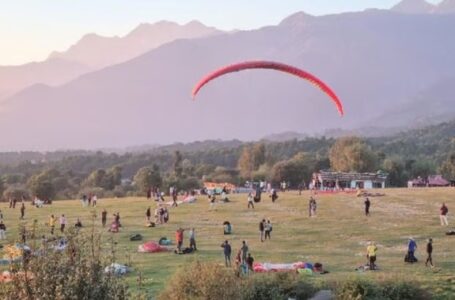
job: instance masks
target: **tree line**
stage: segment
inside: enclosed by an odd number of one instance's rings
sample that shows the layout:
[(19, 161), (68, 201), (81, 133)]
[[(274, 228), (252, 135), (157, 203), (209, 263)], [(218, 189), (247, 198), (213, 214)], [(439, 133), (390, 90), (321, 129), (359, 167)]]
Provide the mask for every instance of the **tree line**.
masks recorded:
[[(37, 196), (41, 199), (74, 199), (84, 194), (95, 193), (101, 197), (118, 197), (144, 195), (150, 187), (158, 187), (163, 191), (173, 186), (180, 190), (199, 189), (204, 181), (225, 182), (241, 185), (246, 181), (255, 181), (264, 180), (275, 183), (285, 180), (295, 187), (303, 182), (307, 183), (311, 180), (313, 172), (330, 169), (334, 171), (374, 172), (381, 171), (389, 174), (387, 186), (396, 187), (406, 186), (408, 179), (439, 173), (451, 180), (455, 180), (455, 121), (421, 129), (404, 132), (390, 137), (368, 138), (351, 137), (333, 138), (308, 138), (283, 142), (262, 141), (251, 143), (242, 143), (238, 141), (209, 141), (160, 147), (143, 153), (127, 153), (123, 154), (85, 151), (45, 153), (46, 159), (37, 160), (40, 156), (35, 153), (23, 153), (26, 159), (20, 160), (20, 153), (8, 153), (0, 154), (2, 161), (0, 165), (0, 194), (5, 201), (11, 198), (29, 198)], [(8, 157), (14, 158), (8, 162)]]

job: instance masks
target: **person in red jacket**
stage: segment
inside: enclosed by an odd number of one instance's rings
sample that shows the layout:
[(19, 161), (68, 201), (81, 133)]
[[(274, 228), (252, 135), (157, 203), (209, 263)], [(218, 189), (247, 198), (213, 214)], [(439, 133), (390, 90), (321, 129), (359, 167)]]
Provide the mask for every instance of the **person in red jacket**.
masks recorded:
[(447, 219), (448, 209), (444, 202), (440, 209), (440, 218), (441, 226), (448, 226), (448, 221)]
[(183, 236), (184, 230), (183, 228), (179, 228), (176, 232), (176, 235), (177, 249), (180, 254), (182, 246), (183, 242)]

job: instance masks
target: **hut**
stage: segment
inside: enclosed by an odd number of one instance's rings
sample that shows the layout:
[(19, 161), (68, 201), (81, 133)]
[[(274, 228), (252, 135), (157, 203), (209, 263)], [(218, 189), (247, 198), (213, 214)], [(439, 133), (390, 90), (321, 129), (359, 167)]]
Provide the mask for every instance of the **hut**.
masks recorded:
[(385, 188), (385, 184), (387, 179), (387, 174), (380, 172), (375, 173), (337, 172), (325, 171), (321, 171), (313, 174), (313, 178), (312, 183), (314, 189), (323, 190), (357, 189), (368, 189)]

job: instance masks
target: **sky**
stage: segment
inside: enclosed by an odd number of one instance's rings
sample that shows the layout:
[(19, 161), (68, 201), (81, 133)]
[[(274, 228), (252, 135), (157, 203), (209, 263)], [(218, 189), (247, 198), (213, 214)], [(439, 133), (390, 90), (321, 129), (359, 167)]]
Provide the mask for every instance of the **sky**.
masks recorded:
[[(163, 20), (175, 21), (182, 24), (194, 20), (198, 20), (207, 25), (226, 30), (239, 29), (253, 29), (263, 26), (276, 24), (286, 17), (296, 12), (301, 11), (315, 15), (320, 15), (363, 10), (367, 8), (390, 8), (400, 0), (213, 0), (16, 0), (12, 1), (4, 0), (0, 4), (0, 65), (18, 65), (34, 61), (42, 61), (53, 51), (63, 51), (76, 42), (86, 33), (95, 33), (106, 36), (124, 35), (141, 23), (151, 23)], [(437, 3), (441, 0), (429, 0), (428, 2)]]

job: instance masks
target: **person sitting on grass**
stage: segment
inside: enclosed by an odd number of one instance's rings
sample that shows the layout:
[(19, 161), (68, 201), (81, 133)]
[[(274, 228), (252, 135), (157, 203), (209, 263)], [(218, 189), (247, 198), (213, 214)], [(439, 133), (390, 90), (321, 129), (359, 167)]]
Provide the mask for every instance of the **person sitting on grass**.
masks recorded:
[(75, 227), (78, 228), (82, 228), (83, 227), (81, 222), (79, 218), (77, 218), (77, 220), (75, 224)]
[(229, 221), (226, 221), (223, 223), (224, 227), (224, 235), (228, 235), (232, 234), (232, 226)]
[(409, 237), (408, 250), (407, 254), (405, 258), (405, 262), (412, 263), (413, 263), (417, 262), (417, 258), (415, 256), (415, 250), (417, 249), (417, 245), (413, 238), (411, 237), (410, 239)]

